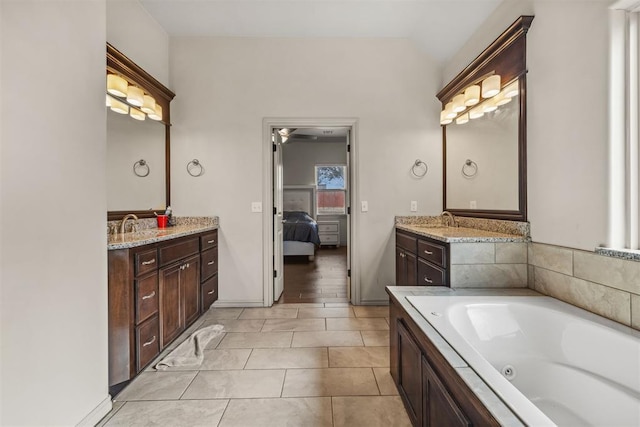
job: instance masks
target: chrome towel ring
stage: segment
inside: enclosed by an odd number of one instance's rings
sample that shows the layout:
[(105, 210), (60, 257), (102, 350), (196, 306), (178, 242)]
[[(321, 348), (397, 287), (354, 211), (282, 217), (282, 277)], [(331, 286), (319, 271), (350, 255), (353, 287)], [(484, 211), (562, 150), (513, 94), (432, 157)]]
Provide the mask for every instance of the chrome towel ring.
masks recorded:
[(414, 163), (411, 168), (411, 172), (415, 177), (420, 178), (424, 177), (427, 174), (428, 170), (428, 165), (419, 159), (416, 159)]
[(203, 166), (199, 161), (198, 159), (194, 159), (188, 163), (186, 168), (188, 173), (192, 176), (195, 177), (199, 177), (203, 175), (205, 170)]
[(150, 169), (148, 163), (143, 159), (141, 159), (134, 163), (133, 167), (133, 171), (136, 176), (141, 177), (145, 177), (149, 175), (150, 171)]
[(478, 165), (473, 161), (469, 159), (467, 159), (463, 165), (462, 168), (462, 173), (465, 177), (470, 178), (474, 177), (477, 174), (478, 170)]

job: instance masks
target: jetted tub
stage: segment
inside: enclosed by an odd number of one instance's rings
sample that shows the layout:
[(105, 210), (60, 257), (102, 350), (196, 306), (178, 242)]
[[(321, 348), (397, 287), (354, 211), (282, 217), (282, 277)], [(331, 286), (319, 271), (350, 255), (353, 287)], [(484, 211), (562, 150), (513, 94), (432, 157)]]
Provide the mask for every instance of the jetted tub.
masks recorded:
[(640, 426), (640, 332), (549, 297), (483, 296), (474, 297), (458, 296), (414, 296), (406, 298), (459, 354), (468, 364), (524, 423), (531, 426)]

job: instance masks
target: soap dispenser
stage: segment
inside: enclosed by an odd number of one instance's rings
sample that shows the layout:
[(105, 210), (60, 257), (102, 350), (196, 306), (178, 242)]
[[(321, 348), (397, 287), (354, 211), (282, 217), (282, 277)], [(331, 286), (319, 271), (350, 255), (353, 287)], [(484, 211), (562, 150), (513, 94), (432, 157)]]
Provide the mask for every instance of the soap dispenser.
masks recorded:
[(172, 215), (172, 210), (171, 206), (168, 206), (165, 211), (165, 214), (168, 218), (168, 222), (169, 226), (174, 226), (175, 224), (174, 219)]

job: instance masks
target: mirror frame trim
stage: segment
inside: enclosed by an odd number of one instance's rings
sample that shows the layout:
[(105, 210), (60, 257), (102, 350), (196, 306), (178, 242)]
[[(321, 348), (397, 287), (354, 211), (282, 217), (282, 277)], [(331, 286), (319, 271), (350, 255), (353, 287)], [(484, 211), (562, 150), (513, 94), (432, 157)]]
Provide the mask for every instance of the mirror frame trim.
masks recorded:
[(526, 119), (526, 34), (535, 16), (522, 15), (512, 24), (477, 57), (453, 79), (436, 95), (442, 104), (442, 108), (457, 94), (467, 87), (482, 80), (492, 74), (499, 74), (503, 82), (508, 82), (518, 79), (519, 83), (520, 110), (518, 132), (518, 181), (519, 195), (518, 210), (478, 210), (447, 208), (447, 195), (446, 140), (446, 125), (442, 125), (443, 151), (443, 209), (458, 216), (520, 221), (527, 221), (527, 187), (526, 170), (527, 166), (526, 151), (527, 126)]
[[(162, 106), (163, 112), (162, 122), (165, 128), (165, 207), (170, 206), (170, 129), (171, 125), (170, 118), (170, 103), (176, 95), (173, 92), (157, 80), (111, 44), (106, 43), (106, 72), (117, 73), (129, 82), (140, 87), (155, 98), (156, 102)], [(164, 213), (164, 210), (143, 210), (107, 211), (107, 220), (119, 220), (127, 214), (132, 213), (136, 215), (140, 218), (148, 218), (152, 217), (157, 213)]]

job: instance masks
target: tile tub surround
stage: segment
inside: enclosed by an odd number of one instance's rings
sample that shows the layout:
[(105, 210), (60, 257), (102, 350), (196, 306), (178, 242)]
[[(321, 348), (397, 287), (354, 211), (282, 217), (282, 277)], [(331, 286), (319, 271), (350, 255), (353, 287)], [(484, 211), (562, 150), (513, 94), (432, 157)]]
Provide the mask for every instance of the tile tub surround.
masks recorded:
[[(525, 237), (530, 237), (530, 227), (528, 222), (522, 222), (466, 217), (455, 216), (455, 219), (459, 226), (465, 228), (493, 232), (510, 235)], [(423, 227), (444, 227), (441, 216), (395, 216), (395, 224)]]
[[(141, 219), (138, 220), (139, 228), (138, 232), (132, 232), (121, 234), (108, 234), (108, 248), (109, 250), (130, 248), (189, 235), (205, 231), (214, 230), (218, 228), (218, 217), (180, 217), (176, 218), (176, 225), (158, 230), (155, 218)], [(108, 231), (110, 225), (119, 224), (119, 221), (109, 221), (107, 227)]]
[(543, 294), (548, 295), (638, 330), (640, 330), (640, 262), (612, 257), (582, 250), (530, 242), (528, 250), (529, 254), (528, 258), (533, 275), (530, 279), (529, 287)]
[(489, 288), (528, 287), (527, 243), (521, 242), (512, 243), (450, 243), (450, 287), (455, 288)]

